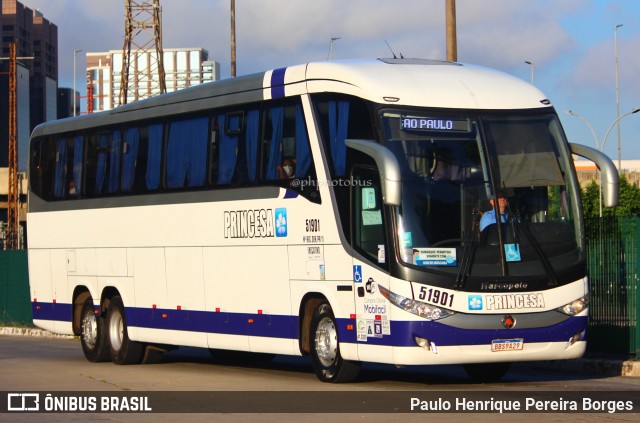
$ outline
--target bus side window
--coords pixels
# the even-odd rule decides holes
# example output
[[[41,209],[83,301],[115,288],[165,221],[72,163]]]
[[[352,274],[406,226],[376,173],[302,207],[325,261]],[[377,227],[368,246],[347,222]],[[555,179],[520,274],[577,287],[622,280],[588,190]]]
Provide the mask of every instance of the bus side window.
[[[279,184],[290,189],[299,190],[301,194],[314,201],[319,201],[315,173],[303,111],[300,104],[270,108],[265,116],[264,179],[268,181],[280,181]],[[310,179],[309,183],[301,184],[290,183],[293,178],[302,179]]]
[[[371,261],[386,268],[386,242],[382,199],[380,185],[380,178],[378,172],[370,168],[357,167],[353,170],[352,177],[353,184],[351,188],[353,209],[352,208],[353,234],[352,238],[354,248],[360,252]]]
[[[134,189],[134,184],[136,180],[136,176],[139,175],[138,168],[138,154],[140,142],[140,129],[137,127],[133,127],[125,130],[124,135],[122,173],[122,191],[125,193],[131,193]]]
[[[32,192],[47,201],[54,199],[53,191],[55,180],[54,176],[55,164],[55,143],[53,139],[48,137],[35,139],[32,143],[29,163],[30,169],[29,176],[30,180],[29,184]]]
[[[111,142],[109,151],[107,175],[106,180],[106,189],[109,194],[114,194],[119,192],[120,188],[121,163],[122,157],[122,134],[120,130],[114,130],[111,135]]]
[[[333,176],[340,178],[345,177],[348,167],[346,163],[347,150],[345,142],[346,139],[374,139],[373,130],[374,126],[366,103],[361,99],[353,97],[331,93],[325,94],[315,94],[313,98],[316,114],[318,118],[319,127],[322,132],[322,140],[324,148]]]
[[[74,198],[82,194],[83,184],[82,186],[83,154],[84,140],[82,136],[77,135],[70,139],[64,138],[58,139],[56,143],[56,161],[54,175],[54,199]]]
[[[145,191],[154,191],[160,188],[161,173],[163,146],[163,140],[164,128],[163,124],[151,124],[147,129],[147,146],[148,148],[146,153],[147,165],[145,169]]]
[[[246,111],[233,111],[217,117],[215,121],[218,135],[219,157],[214,161],[217,171],[216,184],[221,185],[243,186],[253,184],[257,181],[257,160],[259,148],[259,109],[251,109]]]
[[[282,154],[283,135],[284,127],[284,117],[285,107],[272,107],[266,112],[265,121],[265,148],[264,157],[266,161],[264,179],[268,181],[271,181],[280,179],[280,174],[277,167],[281,167],[283,161]]]
[[[239,139],[242,132],[242,128],[244,116],[242,113],[230,113],[220,115],[216,117],[218,132],[219,148],[218,152],[217,181],[217,185],[227,185],[231,183],[234,178],[239,157]]]
[[[166,176],[166,187],[172,189],[187,187],[203,187],[206,179],[206,163],[209,129],[209,120],[206,116],[197,118],[175,121],[170,123],[167,145]]]
[[[119,130],[111,132],[102,132],[89,138],[90,140],[85,167],[87,176],[86,183],[86,191],[89,196],[93,195],[100,196],[119,192],[120,184],[121,148],[122,144],[121,139],[121,134]]]
[[[124,137],[122,149],[122,192],[139,194],[160,189],[160,182],[163,146],[163,124],[159,123],[153,124],[127,128],[124,132]]]
[[[259,109],[253,109],[246,112],[243,116],[243,121],[239,123],[238,134],[239,139],[237,147],[237,155],[236,166],[232,181],[233,185],[246,185],[255,184],[257,180],[257,160],[259,148]],[[233,125],[228,129],[233,130]]]
[[[311,166],[311,155],[309,147],[309,142],[301,106],[299,104],[292,106],[271,108],[268,115],[266,135],[268,136],[267,141],[266,156],[267,160],[265,180],[277,180],[290,179],[295,177],[300,178],[307,176]]]

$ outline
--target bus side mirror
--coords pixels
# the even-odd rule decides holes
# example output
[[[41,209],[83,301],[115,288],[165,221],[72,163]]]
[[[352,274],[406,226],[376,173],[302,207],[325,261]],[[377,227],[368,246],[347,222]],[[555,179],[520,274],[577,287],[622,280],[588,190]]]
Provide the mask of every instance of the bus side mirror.
[[[603,153],[598,150],[579,144],[570,143],[572,153],[590,160],[594,162],[601,172],[602,178],[602,187],[605,207],[613,207],[618,205],[618,172],[613,162]]]
[[[401,206],[401,187],[402,189],[400,167],[396,158],[390,150],[382,145],[368,140],[363,140],[347,139],[345,142],[347,147],[361,152],[374,159],[379,171],[381,180],[382,200],[385,205],[396,206]]]

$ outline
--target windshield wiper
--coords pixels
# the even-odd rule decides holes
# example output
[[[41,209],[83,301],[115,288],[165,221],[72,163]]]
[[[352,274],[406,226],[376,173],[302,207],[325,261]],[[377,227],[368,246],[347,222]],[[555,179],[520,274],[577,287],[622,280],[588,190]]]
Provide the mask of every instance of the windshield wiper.
[[[472,257],[479,231],[479,221],[480,213],[478,209],[474,208],[471,213],[471,218],[466,232],[466,236],[464,242],[464,248],[459,270],[456,278],[455,289],[459,290],[463,288],[467,278],[472,261]]]
[[[552,266],[547,256],[544,252],[540,244],[535,237],[531,232],[528,225],[522,224],[519,220],[514,223],[518,223],[518,227],[533,247],[541,262],[549,278],[552,285],[554,286],[558,284],[556,276]]]

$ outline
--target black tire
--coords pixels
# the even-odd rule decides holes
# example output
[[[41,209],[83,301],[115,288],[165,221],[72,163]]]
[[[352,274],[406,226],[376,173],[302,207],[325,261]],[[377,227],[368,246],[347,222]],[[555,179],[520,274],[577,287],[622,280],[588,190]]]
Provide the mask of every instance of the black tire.
[[[506,375],[510,367],[510,363],[484,363],[480,364],[467,364],[463,366],[466,373],[473,379],[478,382],[486,383],[491,382],[496,382]]]
[[[140,363],[143,357],[144,351],[144,344],[130,340],[128,336],[126,315],[123,303],[120,296],[114,296],[111,300],[107,312],[107,317],[106,321],[110,350],[110,357],[112,362],[119,365]]]
[[[80,339],[84,355],[89,362],[101,362],[108,361],[110,357],[109,352],[105,318],[95,313],[93,301],[91,297],[85,300],[82,307],[80,319]]]
[[[311,326],[311,353],[313,366],[318,379],[323,382],[338,383],[345,383],[353,381],[357,378],[360,368],[360,363],[358,362],[344,360],[340,354],[337,325],[331,307],[328,303],[323,302],[316,308],[312,317]]]

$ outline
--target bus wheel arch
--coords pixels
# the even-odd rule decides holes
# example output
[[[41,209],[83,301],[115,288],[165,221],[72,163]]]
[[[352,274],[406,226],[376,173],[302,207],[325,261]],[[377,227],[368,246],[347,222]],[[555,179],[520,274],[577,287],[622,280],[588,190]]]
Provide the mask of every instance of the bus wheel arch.
[[[299,329],[299,343],[300,350],[303,355],[309,355],[311,352],[311,323],[314,312],[320,303],[327,300],[322,294],[316,293],[309,293],[302,299],[299,314],[300,318]]]
[[[81,327],[82,309],[85,302],[88,298],[92,298],[90,291],[84,286],[79,286],[75,288],[72,298],[72,331],[75,336],[80,336],[81,332]]]
[[[330,304],[325,300],[320,300],[315,307],[312,307],[313,311],[310,323],[310,340],[309,344],[313,367],[319,380],[323,382],[340,383],[350,382],[356,379],[358,375],[360,367],[360,362],[347,360],[343,359],[340,353],[340,341],[338,335],[338,327],[337,322]]]

